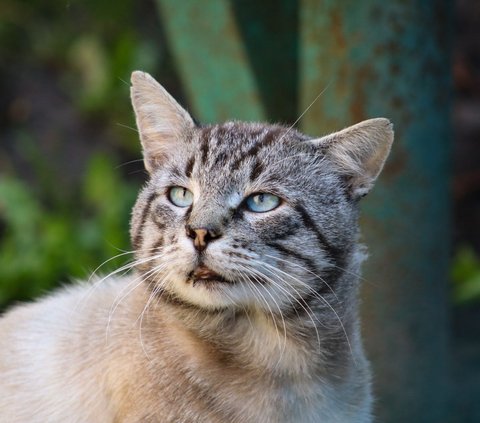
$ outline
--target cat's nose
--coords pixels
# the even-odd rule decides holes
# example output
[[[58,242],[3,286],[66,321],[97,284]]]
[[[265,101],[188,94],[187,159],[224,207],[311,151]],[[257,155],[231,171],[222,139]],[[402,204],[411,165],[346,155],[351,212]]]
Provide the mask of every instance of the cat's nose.
[[[208,243],[220,237],[221,235],[220,231],[215,230],[211,228],[205,227],[195,228],[189,225],[186,225],[186,233],[188,237],[192,239],[195,249],[200,252],[206,249]]]

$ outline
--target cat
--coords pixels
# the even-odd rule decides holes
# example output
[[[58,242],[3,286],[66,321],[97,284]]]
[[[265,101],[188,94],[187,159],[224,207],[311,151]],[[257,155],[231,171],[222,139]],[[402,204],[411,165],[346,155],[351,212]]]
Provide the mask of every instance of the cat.
[[[358,241],[358,201],[371,189],[389,153],[393,139],[392,124],[385,118],[370,119],[322,138],[311,138],[288,126],[234,121],[201,127],[150,75],[136,70],[132,75],[131,96],[149,178],[133,209],[130,232],[136,260],[107,277],[67,287],[35,303],[16,306],[0,319],[0,422],[104,422],[232,422],[297,422],[371,422],[372,414],[371,374],[362,346],[358,310],[359,271],[366,252]],[[134,267],[130,275],[121,273]]]

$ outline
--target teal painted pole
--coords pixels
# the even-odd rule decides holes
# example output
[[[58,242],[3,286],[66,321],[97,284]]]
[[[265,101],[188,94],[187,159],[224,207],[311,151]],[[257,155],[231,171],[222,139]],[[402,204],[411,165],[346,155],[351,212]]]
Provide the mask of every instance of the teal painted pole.
[[[193,108],[193,114],[203,122],[208,123],[236,119],[249,121],[264,120],[266,116],[255,79],[230,2],[226,0],[203,1],[185,0],[157,0],[157,4],[163,19],[162,23],[166,29],[169,43],[186,93]]]
[[[405,0],[345,0],[302,0],[300,10],[300,73],[301,77],[300,110],[305,109],[319,92],[326,90],[302,120],[302,128],[313,135],[338,129],[370,117],[386,116],[395,124],[395,139],[392,155],[374,190],[364,201],[363,234],[371,254],[365,270],[363,320],[367,351],[373,365],[378,421],[386,423],[409,422],[448,422],[447,363],[447,288],[449,245],[449,211],[448,183],[450,68],[449,54],[450,34],[450,2],[430,0],[421,1]]]

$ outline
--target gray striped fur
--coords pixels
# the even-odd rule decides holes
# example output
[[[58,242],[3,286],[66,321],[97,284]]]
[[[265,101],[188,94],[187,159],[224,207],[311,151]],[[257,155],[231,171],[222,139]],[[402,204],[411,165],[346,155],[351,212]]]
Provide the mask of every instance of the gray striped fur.
[[[111,276],[97,283],[93,292],[87,285],[65,290],[33,305],[17,307],[0,320],[0,420],[12,422],[251,422],[268,423],[281,422],[366,423],[371,421],[370,372],[360,338],[358,296],[360,265],[365,255],[358,241],[358,201],[372,186],[388,154],[394,136],[387,119],[372,119],[323,138],[311,138],[290,127],[260,123],[231,122],[198,127],[188,113],[149,75],[136,71],[132,76],[132,98],[149,177],[132,212],[131,235],[135,252],[134,273],[121,277]],[[282,200],[278,207],[266,213],[252,213],[244,204],[249,195],[261,192],[275,194]],[[182,186],[194,193],[191,207],[176,207],[167,196],[172,186]],[[202,250],[194,247],[191,228],[207,228],[212,237]],[[222,282],[200,283],[193,276],[204,266],[218,274]]]

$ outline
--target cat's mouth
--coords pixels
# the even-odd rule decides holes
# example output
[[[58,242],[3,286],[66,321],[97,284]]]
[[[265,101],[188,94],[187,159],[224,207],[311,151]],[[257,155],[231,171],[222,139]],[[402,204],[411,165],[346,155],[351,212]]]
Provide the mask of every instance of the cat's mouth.
[[[219,283],[231,283],[229,281],[219,274],[215,272],[206,266],[204,265],[200,265],[193,271],[189,274],[188,281],[191,282],[194,287],[199,284],[208,285]]]

